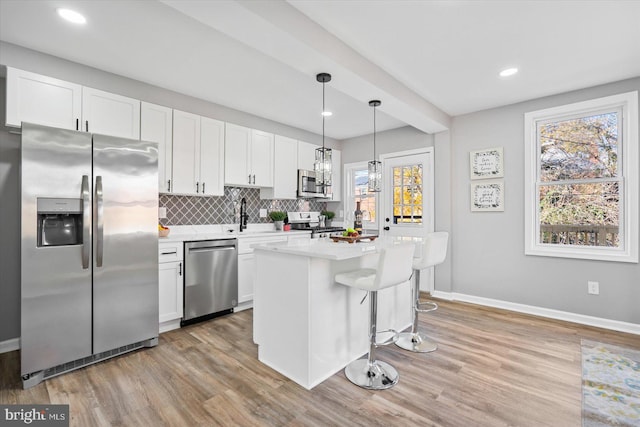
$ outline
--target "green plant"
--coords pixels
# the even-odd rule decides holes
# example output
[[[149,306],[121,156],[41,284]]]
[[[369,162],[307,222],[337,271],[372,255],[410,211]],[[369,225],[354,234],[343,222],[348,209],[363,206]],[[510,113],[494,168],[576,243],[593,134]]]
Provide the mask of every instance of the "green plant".
[[[321,210],[321,215],[323,215],[325,216],[327,220],[332,220],[335,216],[335,212],[331,211],[329,211],[323,210],[322,212]]]
[[[283,220],[287,217],[287,213],[286,212],[278,211],[273,211],[269,213],[269,216],[272,221],[285,221]]]

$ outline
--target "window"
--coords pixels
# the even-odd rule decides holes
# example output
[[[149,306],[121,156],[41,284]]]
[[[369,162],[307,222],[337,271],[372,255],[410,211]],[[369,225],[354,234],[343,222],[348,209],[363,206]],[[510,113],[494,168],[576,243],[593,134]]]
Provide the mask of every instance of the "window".
[[[638,262],[638,102],[637,91],[525,114],[525,228],[526,254],[590,259]]]
[[[363,213],[363,229],[377,229],[377,223],[376,212],[377,200],[376,193],[372,192],[368,192],[368,165],[366,161],[359,163],[354,163],[345,165],[346,186],[345,215],[345,227],[351,227],[354,219],[354,213],[358,201],[360,201],[361,209]]]
[[[414,164],[416,165],[397,166],[393,167],[393,220],[394,224],[402,223],[421,224],[423,215],[422,214],[423,210],[422,197],[423,171],[422,164]]]

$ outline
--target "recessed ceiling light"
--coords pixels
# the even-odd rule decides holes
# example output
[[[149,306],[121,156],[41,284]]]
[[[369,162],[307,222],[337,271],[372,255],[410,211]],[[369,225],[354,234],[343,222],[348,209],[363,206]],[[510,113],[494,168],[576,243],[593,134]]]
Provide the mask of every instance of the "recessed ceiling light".
[[[324,111],[320,114],[323,116],[327,117],[332,116],[333,113],[330,111]]]
[[[508,68],[503,70],[498,74],[502,77],[512,76],[518,72],[518,68]]]
[[[86,24],[86,19],[84,16],[77,12],[69,9],[59,8],[57,12],[59,16],[68,21],[77,24]]]

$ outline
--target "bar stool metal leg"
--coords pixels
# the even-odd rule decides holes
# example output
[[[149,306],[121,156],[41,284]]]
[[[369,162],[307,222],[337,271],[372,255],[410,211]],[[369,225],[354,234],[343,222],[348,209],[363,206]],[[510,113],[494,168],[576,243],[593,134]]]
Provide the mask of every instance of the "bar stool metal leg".
[[[435,351],[437,348],[437,344],[428,340],[426,336],[418,331],[418,314],[421,312],[429,312],[437,309],[437,304],[430,302],[424,303],[432,308],[426,309],[420,309],[419,294],[420,274],[420,270],[414,270],[415,282],[413,288],[413,311],[414,317],[411,332],[405,332],[401,333],[396,345],[406,350],[410,351],[423,353]]]
[[[399,376],[397,370],[387,363],[375,359],[376,338],[377,330],[377,291],[369,291],[370,301],[369,339],[370,345],[367,359],[359,359],[352,362],[345,368],[345,375],[351,382],[363,388],[379,390],[393,387],[398,381]]]

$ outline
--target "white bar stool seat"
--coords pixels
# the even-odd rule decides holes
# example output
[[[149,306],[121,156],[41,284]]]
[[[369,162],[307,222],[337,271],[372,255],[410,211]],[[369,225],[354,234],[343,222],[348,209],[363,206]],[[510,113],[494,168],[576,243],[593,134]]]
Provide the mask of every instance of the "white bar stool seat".
[[[438,308],[437,304],[433,302],[427,302],[421,303],[419,294],[420,276],[420,271],[442,263],[446,257],[448,238],[448,232],[435,232],[428,235],[425,239],[422,245],[422,252],[421,257],[415,259],[413,263],[413,267],[415,279],[413,287],[413,312],[414,318],[411,332],[402,332],[395,344],[400,347],[406,350],[416,352],[431,352],[437,350],[437,344],[427,339],[426,336],[418,331],[418,314],[433,311]]]
[[[411,244],[400,244],[381,249],[379,261],[376,269],[367,268],[336,274],[335,279],[337,283],[367,291],[370,297],[369,342],[369,350],[367,358],[359,359],[352,362],[345,368],[345,374],[352,383],[367,389],[388,389],[397,383],[399,376],[396,369],[386,362],[375,359],[375,350],[378,346],[390,344],[397,340],[398,334],[395,330],[387,331],[395,334],[393,338],[383,343],[376,342],[377,314],[377,291],[389,287],[398,285],[406,282],[411,279],[413,258],[415,245]]]

